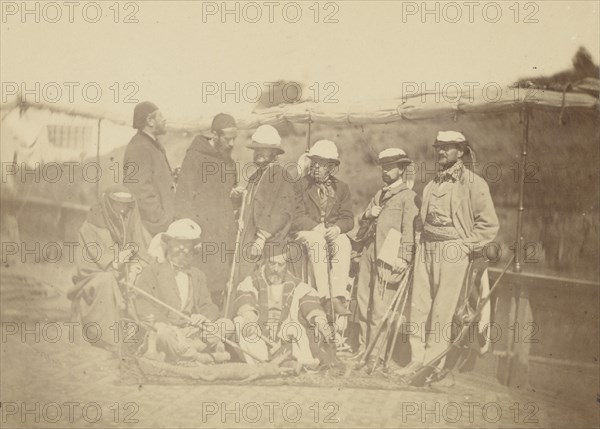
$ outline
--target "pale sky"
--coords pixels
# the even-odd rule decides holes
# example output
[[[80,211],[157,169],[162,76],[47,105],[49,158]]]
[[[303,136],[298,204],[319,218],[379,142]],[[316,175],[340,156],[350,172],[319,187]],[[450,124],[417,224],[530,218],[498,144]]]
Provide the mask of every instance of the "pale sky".
[[[421,2],[383,1],[341,1],[318,4],[319,22],[315,24],[315,1],[296,2],[303,14],[297,23],[287,22],[281,12],[286,2],[274,2],[274,22],[270,24],[266,2],[257,2],[263,17],[255,24],[243,19],[253,19],[257,10],[238,2],[240,22],[236,24],[234,15],[227,15],[223,23],[218,10],[216,15],[203,15],[203,11],[221,7],[221,2],[181,1],[140,1],[120,4],[119,22],[131,11],[139,23],[114,23],[113,1],[99,2],[103,17],[96,23],[87,23],[82,16],[83,2],[79,2],[70,24],[67,7],[61,6],[61,17],[57,23],[44,22],[44,11],[40,9],[40,23],[35,23],[35,15],[21,16],[21,2],[3,2],[0,49],[3,98],[10,88],[6,83],[26,83],[29,88],[37,81],[42,86],[55,81],[64,91],[58,101],[61,105],[92,106],[129,117],[134,104],[125,103],[124,98],[134,87],[123,88],[127,82],[134,82],[139,90],[133,97],[140,100],[150,99],[159,105],[169,120],[184,121],[212,115],[218,111],[243,112],[252,110],[255,84],[283,79],[302,82],[318,90],[321,100],[327,95],[341,102],[402,96],[403,83],[416,83],[429,89],[455,82],[460,85],[467,82],[510,84],[520,77],[542,74],[548,75],[570,67],[572,58],[579,46],[587,47],[597,64],[599,55],[599,9],[597,1],[548,1],[526,2],[498,2],[502,15],[493,23],[496,12],[493,2],[477,1],[469,23],[469,7],[462,1],[456,2],[462,15],[455,24],[443,19],[455,19],[457,9],[444,2],[428,2],[428,8],[439,8],[440,23],[434,14],[421,17]],[[103,91],[98,103],[87,102],[76,88],[73,103],[68,100],[68,88],[63,82],[96,83]],[[222,83],[234,90],[236,82],[249,93],[237,103],[231,94],[223,105],[219,95],[203,94],[203,86]],[[116,103],[111,86],[115,81],[121,88]],[[45,18],[55,19],[56,11],[48,7]],[[296,9],[288,5],[288,19],[293,20]],[[323,23],[329,13],[338,23]],[[95,9],[88,9],[90,20]],[[235,8],[236,2],[230,2],[228,7]]]

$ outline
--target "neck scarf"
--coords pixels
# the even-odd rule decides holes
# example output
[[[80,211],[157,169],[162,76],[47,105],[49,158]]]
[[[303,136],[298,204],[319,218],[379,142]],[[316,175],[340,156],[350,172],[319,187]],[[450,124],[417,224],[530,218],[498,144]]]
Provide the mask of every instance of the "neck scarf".
[[[436,183],[451,182],[456,182],[462,177],[464,166],[463,161],[459,160],[451,166],[439,172],[434,180]]]

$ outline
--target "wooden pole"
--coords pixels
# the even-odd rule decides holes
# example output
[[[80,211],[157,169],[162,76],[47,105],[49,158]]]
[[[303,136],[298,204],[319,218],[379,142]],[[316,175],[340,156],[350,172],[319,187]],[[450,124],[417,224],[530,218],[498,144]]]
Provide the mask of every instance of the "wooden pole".
[[[101,127],[101,123],[102,119],[98,119],[97,141],[96,156],[96,161],[98,165],[99,169],[100,167],[100,149]],[[96,190],[98,201],[100,201],[100,180],[96,180]]]
[[[307,144],[306,152],[308,152],[310,150],[311,146],[311,124],[312,122],[309,113],[309,117],[307,125],[308,125],[307,130],[307,137],[306,146]]]
[[[524,241],[523,234],[524,204],[525,171],[527,163],[529,126],[529,120],[530,112],[526,107],[523,111],[525,115],[525,124],[523,132],[523,136],[522,145],[520,165],[518,173],[519,175],[519,199],[515,247],[514,252],[515,254],[513,270],[515,272],[522,272],[523,252],[523,247]]]
[[[130,285],[130,286],[135,292],[139,294],[174,313],[192,324],[192,318],[186,314],[176,309],[136,286]],[[244,353],[261,363],[266,362],[251,352],[247,350],[243,350],[239,345],[232,341],[225,338],[221,338],[223,342],[240,351]],[[204,320],[209,321],[206,317]]]

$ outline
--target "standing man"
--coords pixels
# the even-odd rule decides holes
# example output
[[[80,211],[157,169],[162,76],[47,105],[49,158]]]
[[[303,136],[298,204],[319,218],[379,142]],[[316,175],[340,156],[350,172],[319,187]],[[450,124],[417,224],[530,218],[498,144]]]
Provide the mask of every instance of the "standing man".
[[[137,202],[144,225],[151,235],[165,231],[174,218],[175,185],[171,169],[163,146],[158,140],[158,136],[166,134],[166,121],[158,107],[153,103],[146,101],[140,103],[134,108],[133,127],[138,130],[127,146],[124,157],[124,176],[123,183],[130,191]]]
[[[434,143],[441,169],[436,177],[424,189],[420,217],[423,227],[419,248],[416,255],[412,296],[411,317],[412,332],[410,339],[412,354],[411,362],[399,372],[402,376],[412,373],[449,346],[448,331],[457,307],[463,285],[466,280],[469,263],[473,258],[482,257],[482,249],[495,238],[499,228],[498,220],[488,186],[484,179],[465,167],[462,160],[464,154],[470,152],[470,146],[463,134],[455,131],[440,131]],[[481,284],[487,284],[487,273]]]
[[[393,295],[394,290],[384,290],[385,285],[382,279],[386,278],[390,279],[387,285],[391,286],[394,278],[399,279],[401,273],[406,269],[413,258],[414,244],[414,226],[418,213],[416,194],[412,189],[412,181],[407,183],[407,168],[412,162],[404,151],[398,148],[390,148],[379,153],[378,162],[382,170],[382,179],[386,185],[376,193],[359,220],[360,226],[358,236],[364,245],[360,265],[357,290],[360,329],[359,342],[359,351],[364,351],[376,329],[383,317]],[[400,241],[394,244],[393,254],[397,254],[396,265],[384,268],[378,258],[382,251],[388,235],[392,229],[400,233]],[[372,359],[379,355],[379,348],[383,346],[385,340],[382,336],[373,349]],[[392,270],[384,274],[384,270]],[[369,366],[375,362],[368,362]]]
[[[315,143],[307,154],[311,162],[310,173],[295,184],[295,195],[296,209],[292,230],[296,235],[296,239],[309,250],[309,261],[312,265],[317,290],[324,303],[324,307],[328,310],[331,306],[328,300],[332,301],[334,310],[337,315],[350,315],[345,303],[349,297],[346,290],[350,265],[351,244],[346,234],[354,227],[354,217],[352,211],[351,198],[348,185],[333,176],[340,163],[337,147],[332,141],[320,140]]]
[[[262,256],[265,249],[284,243],[292,222],[294,205],[293,183],[286,176],[282,166],[277,161],[278,155],[285,153],[281,146],[281,138],[275,128],[269,125],[261,125],[252,136],[252,143],[246,147],[254,150],[253,162],[258,169],[249,179],[245,204],[243,222],[243,232],[241,240],[241,253],[236,269],[236,285],[253,272]]]
[[[188,218],[199,224],[203,231],[203,247],[201,257],[193,262],[197,266],[205,273],[213,302],[222,308],[223,303],[223,293],[228,279],[237,226],[234,215],[232,199],[236,194],[233,190],[237,183],[236,165],[231,157],[234,142],[237,135],[236,121],[232,116],[222,113],[215,116],[212,122],[210,138],[200,135],[195,137],[185,156],[178,180],[175,204],[175,215],[177,219]]]

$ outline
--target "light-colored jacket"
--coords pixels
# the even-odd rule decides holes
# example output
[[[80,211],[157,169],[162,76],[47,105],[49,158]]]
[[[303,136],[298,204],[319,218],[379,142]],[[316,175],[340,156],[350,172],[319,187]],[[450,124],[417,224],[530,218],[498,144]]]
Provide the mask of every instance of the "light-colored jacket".
[[[464,167],[463,173],[458,182],[459,186],[453,187],[451,201],[452,221],[460,236],[472,252],[481,251],[485,246],[493,241],[499,231],[499,223],[489,189],[488,185],[483,178]],[[421,220],[424,225],[430,200],[433,181],[427,184],[423,192],[423,197],[420,214]]]

